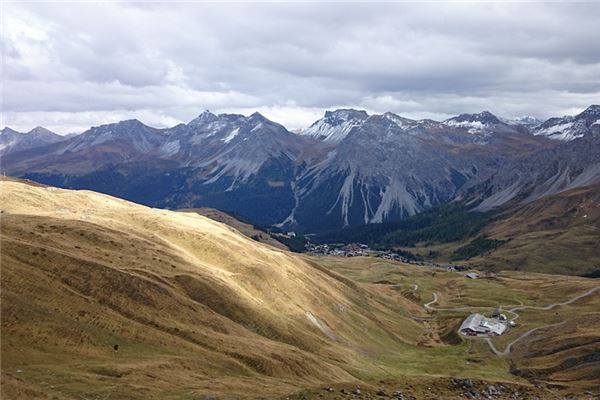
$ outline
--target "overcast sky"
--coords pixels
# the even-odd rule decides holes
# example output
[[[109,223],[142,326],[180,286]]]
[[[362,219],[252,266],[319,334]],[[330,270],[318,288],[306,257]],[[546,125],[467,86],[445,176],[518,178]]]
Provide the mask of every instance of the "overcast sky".
[[[205,108],[215,112],[261,113],[291,129],[307,126],[329,109],[355,107],[378,113],[391,111],[407,117],[441,119],[460,113],[488,110],[500,116],[513,117],[527,114],[542,118],[578,113],[592,103],[600,103],[600,2],[567,4],[549,3],[410,3],[369,5],[352,3],[257,4],[157,3],[30,3],[22,2],[3,3],[2,124],[24,131],[40,124],[60,133],[82,131],[91,126],[135,117],[152,126],[169,126],[192,119]]]

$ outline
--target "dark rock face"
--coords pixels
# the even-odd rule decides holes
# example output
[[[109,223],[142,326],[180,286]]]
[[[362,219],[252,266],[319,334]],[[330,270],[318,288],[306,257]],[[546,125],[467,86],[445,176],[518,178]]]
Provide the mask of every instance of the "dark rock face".
[[[502,162],[495,170],[480,175],[465,186],[462,191],[463,198],[478,198],[482,200],[477,209],[483,211],[502,206],[510,202],[516,202],[527,203],[563,191],[600,182],[600,133],[591,133],[572,141],[560,143],[554,147],[538,149],[511,160]]]

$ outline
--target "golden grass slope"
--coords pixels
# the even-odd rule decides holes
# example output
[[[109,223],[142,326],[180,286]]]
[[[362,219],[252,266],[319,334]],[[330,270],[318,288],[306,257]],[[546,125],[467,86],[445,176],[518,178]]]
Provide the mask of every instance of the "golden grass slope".
[[[571,190],[541,199],[525,205],[499,219],[486,228],[485,233],[491,237],[509,241],[490,253],[473,261],[484,266],[492,266],[497,269],[516,269],[548,273],[582,274],[596,271],[600,272],[600,184]]]
[[[2,353],[2,398],[45,397],[57,399],[108,396],[123,399],[194,398],[198,395],[215,394],[237,398],[288,393],[296,388],[328,382],[352,381],[384,373],[385,367],[375,362],[384,351],[400,352],[417,342],[422,328],[407,315],[420,310],[418,306],[406,300],[387,305],[385,299],[302,258],[249,239],[232,228],[198,215],[152,209],[89,191],[70,191],[7,180],[0,181],[1,227]]]
[[[457,262],[477,268],[495,271],[512,270],[571,275],[600,274],[600,184],[586,187],[577,188],[508,209],[496,217],[479,233],[505,242],[497,248],[465,261]],[[436,253],[435,261],[442,263],[454,263],[452,256],[457,249],[468,244],[474,237],[458,242],[435,244],[420,244],[414,247],[401,248],[427,258],[432,251]]]
[[[268,244],[277,248],[287,250],[287,247],[282,243],[273,238],[268,234],[256,228],[252,225],[241,221],[222,211],[212,208],[203,207],[205,208],[185,209],[179,209],[178,212],[189,212],[198,214],[233,227],[241,233],[259,242]]]

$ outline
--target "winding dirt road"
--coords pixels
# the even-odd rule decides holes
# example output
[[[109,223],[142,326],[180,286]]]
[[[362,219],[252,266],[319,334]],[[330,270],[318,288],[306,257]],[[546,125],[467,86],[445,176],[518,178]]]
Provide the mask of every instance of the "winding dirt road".
[[[555,303],[545,306],[520,306],[505,310],[515,316],[511,320],[512,322],[521,316],[516,311],[532,310],[548,311],[560,306],[563,306],[571,304],[600,290],[600,286],[598,286],[567,300],[563,302]],[[508,344],[506,348],[502,351],[497,349],[490,338],[483,338],[486,341],[493,353],[499,356],[505,356],[509,355],[512,349],[512,346],[524,338],[539,330],[561,325],[565,323],[565,320],[563,322],[545,325],[531,329],[524,333]],[[459,311],[489,309],[491,307],[467,307],[445,308],[440,308],[432,307],[433,304],[437,303],[438,299],[437,293],[433,292],[433,300],[423,305],[427,310],[454,311]],[[465,337],[459,333],[459,335],[467,339],[483,339],[481,338],[473,337]]]
[[[522,339],[539,330],[564,324],[567,321],[563,321],[563,322],[552,324],[542,326],[531,329],[524,333],[508,344],[504,351],[498,351],[489,337],[484,339],[489,346],[491,351],[495,354],[499,356],[507,356],[511,350],[513,345]]]
[[[425,308],[429,310],[435,310],[436,308],[430,306],[438,301],[438,297],[437,293],[433,292],[433,300],[425,304],[424,305]]]

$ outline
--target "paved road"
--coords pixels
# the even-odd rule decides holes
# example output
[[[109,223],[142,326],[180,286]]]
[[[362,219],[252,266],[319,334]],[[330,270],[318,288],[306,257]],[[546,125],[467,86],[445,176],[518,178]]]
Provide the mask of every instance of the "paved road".
[[[523,306],[515,307],[506,311],[514,315],[514,317],[510,320],[513,321],[520,317],[517,311],[528,310],[526,309],[535,310],[548,311],[557,307],[571,304],[600,290],[600,285],[563,302],[555,303],[545,306]],[[563,322],[541,326],[531,329],[524,333],[508,344],[506,348],[502,351],[499,351],[494,345],[490,338],[484,338],[493,353],[499,356],[507,356],[512,349],[512,346],[522,339],[539,330],[564,324],[565,320]],[[437,293],[433,292],[433,300],[425,304],[424,307],[429,310],[461,311],[477,309],[489,309],[489,307],[467,307],[445,308],[436,308],[431,306],[438,301],[438,297]],[[482,338],[470,337],[465,337],[468,339],[480,339]],[[460,337],[464,337],[460,332],[459,333]]]

